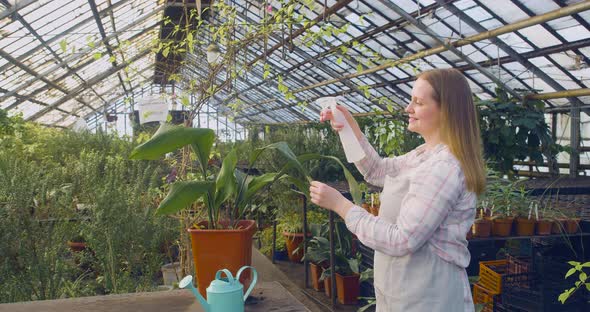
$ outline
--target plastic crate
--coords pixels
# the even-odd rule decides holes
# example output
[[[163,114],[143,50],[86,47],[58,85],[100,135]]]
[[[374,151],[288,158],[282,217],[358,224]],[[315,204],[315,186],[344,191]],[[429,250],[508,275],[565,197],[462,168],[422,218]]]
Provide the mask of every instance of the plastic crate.
[[[516,257],[509,255],[507,255],[507,260],[508,262],[507,267],[506,274],[520,274],[530,272],[532,271],[531,258],[529,257]]]
[[[473,300],[474,304],[485,303],[493,303],[494,299],[494,295],[496,295],[496,294],[482,286],[481,284],[477,283],[473,285]]]
[[[482,261],[479,263],[480,267],[480,271],[479,274],[480,278],[478,283],[495,294],[500,294],[502,291],[502,277],[506,272],[508,264],[508,260],[504,259],[502,260]]]
[[[531,272],[522,274],[506,275],[503,276],[503,291],[501,295],[502,303],[511,309],[520,309],[524,311],[537,312],[544,312],[548,311],[555,312],[585,312],[590,311],[590,307],[585,292],[577,292],[563,304],[558,301],[558,297],[564,290],[573,285],[570,280],[556,282],[543,280],[544,278],[534,273]]]

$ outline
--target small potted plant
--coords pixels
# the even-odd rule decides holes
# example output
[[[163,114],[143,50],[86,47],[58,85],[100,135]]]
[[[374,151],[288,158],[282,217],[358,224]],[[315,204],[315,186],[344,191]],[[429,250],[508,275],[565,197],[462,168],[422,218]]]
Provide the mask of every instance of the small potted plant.
[[[510,201],[513,208],[515,218],[516,228],[516,234],[519,236],[532,236],[535,232],[535,228],[536,220],[533,213],[534,203],[527,197],[528,193],[522,185],[520,188],[511,192],[512,194]]]
[[[491,176],[484,198],[483,202],[485,210],[489,211],[489,216],[492,223],[492,234],[495,236],[505,237],[511,234],[514,218],[511,213],[511,209],[513,196],[513,184],[496,176]]]
[[[312,283],[312,287],[317,291],[321,291],[324,290],[324,283],[321,282],[320,278],[323,272],[329,266],[330,250],[330,242],[325,236],[327,233],[325,226],[318,229],[318,227],[312,228],[312,232],[313,238],[309,241],[307,249],[305,254],[303,260],[308,260],[310,264],[310,278]]]
[[[542,211],[538,212],[538,204],[539,203],[535,202],[535,208],[538,215],[536,219],[536,231],[535,231],[537,235],[549,235],[551,234],[553,223],[554,225],[555,214],[552,209],[546,209],[546,206]]]
[[[482,206],[476,210],[476,217],[472,226],[471,231],[473,237],[478,238],[484,238],[489,237],[491,233],[492,223],[489,217],[485,217],[485,208],[487,204],[485,201],[480,203]]]
[[[75,235],[72,239],[67,241],[67,244],[70,248],[72,252],[80,252],[86,249],[87,247],[86,242],[83,236],[84,235],[79,234]]]

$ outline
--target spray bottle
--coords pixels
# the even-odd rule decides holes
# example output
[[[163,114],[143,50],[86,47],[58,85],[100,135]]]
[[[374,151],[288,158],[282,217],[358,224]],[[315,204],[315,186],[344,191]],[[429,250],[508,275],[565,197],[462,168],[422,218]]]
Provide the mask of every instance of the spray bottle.
[[[343,128],[339,132],[340,139],[348,162],[351,163],[359,161],[365,157],[365,153],[362,148],[350,125],[348,123],[344,115],[336,108],[337,102],[337,97],[323,97],[316,100],[316,103],[322,107],[322,109],[330,109],[334,117],[334,121],[343,125]]]

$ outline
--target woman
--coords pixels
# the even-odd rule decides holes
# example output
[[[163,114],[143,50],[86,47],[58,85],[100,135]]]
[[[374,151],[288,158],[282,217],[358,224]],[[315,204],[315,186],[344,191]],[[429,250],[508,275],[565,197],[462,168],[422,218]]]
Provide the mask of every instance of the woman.
[[[402,156],[381,159],[370,145],[351,114],[341,106],[337,107],[346,117],[367,156],[355,164],[367,182],[383,187],[379,216],[375,217],[346,199],[336,190],[315,180],[310,187],[311,201],[318,206],[335,211],[344,219],[349,230],[357,236],[361,242],[375,250],[374,265],[374,283],[376,295],[377,311],[401,311],[405,312],[424,311],[474,311],[466,270],[470,260],[466,236],[474,220],[477,194],[482,193],[485,187],[484,163],[482,158],[480,136],[477,116],[468,82],[459,71],[452,69],[437,69],[422,73],[415,82],[412,92],[412,100],[405,110],[409,116],[408,129],[421,135],[426,143]],[[333,128],[338,131],[344,126],[333,122],[332,112],[326,110],[321,113],[320,121],[330,120]]]

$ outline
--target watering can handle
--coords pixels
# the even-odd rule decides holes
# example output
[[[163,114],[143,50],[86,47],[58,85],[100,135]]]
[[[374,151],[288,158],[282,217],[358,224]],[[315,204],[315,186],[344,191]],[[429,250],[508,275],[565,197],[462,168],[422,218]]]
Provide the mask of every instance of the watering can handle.
[[[257,272],[254,267],[248,266],[243,266],[243,267],[239,269],[236,276],[236,280],[240,281],[239,280],[241,273],[246,269],[250,268],[253,273],[253,276],[252,281],[250,284],[250,285],[243,298],[245,302],[250,293],[253,289],[257,281]]]
[[[216,273],[215,279],[217,280],[221,279],[221,274],[224,273],[225,273],[226,277],[227,277],[228,281],[230,284],[234,284],[235,282],[235,281],[232,274],[231,273],[228,269],[220,269],[222,270],[218,270]]]

